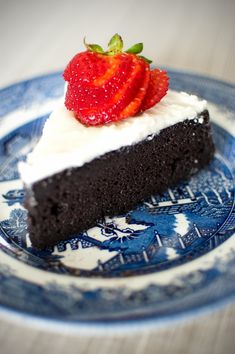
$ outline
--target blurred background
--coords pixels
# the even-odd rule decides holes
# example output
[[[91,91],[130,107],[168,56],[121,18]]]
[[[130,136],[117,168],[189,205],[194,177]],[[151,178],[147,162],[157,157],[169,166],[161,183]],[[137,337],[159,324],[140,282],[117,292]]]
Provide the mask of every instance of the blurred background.
[[[84,49],[83,42],[84,35],[90,43],[98,43],[105,47],[112,35],[117,32],[122,35],[126,48],[137,42],[144,42],[144,55],[152,60],[155,65],[173,68],[205,75],[235,84],[235,0],[77,0],[0,0],[0,87],[37,75],[62,70],[75,53]],[[231,305],[217,313],[163,329],[159,334],[146,333],[141,335],[121,337],[93,338],[80,336],[79,338],[47,333],[35,329],[25,330],[23,326],[0,321],[0,334],[1,344],[0,353],[24,353],[36,354],[49,352],[64,353],[65,349],[67,354],[76,352],[87,353],[109,353],[145,353],[208,354],[229,354],[234,352],[235,342],[234,332],[235,324],[235,307]]]
[[[16,81],[36,75],[57,70],[62,70],[66,64],[75,53],[84,49],[82,42],[85,35],[88,42],[98,43],[105,46],[112,35],[117,32],[121,34],[127,47],[137,42],[144,42],[144,55],[152,59],[154,64],[191,71],[235,83],[235,70],[234,66],[235,52],[234,46],[235,38],[235,27],[234,23],[235,11],[235,0],[118,0],[43,0],[37,1],[31,0],[0,0],[0,64],[1,70],[0,87]]]
[[[76,0],[0,0],[0,87],[37,75],[62,70],[75,53],[84,49],[82,41],[85,35],[89,43],[99,43],[104,47],[115,32],[122,35],[126,48],[137,42],[144,42],[144,55],[152,59],[154,64],[209,76],[235,84],[235,0]],[[49,352],[58,354],[79,352],[84,353],[119,353],[151,353],[204,354],[234,354],[235,341],[234,332],[235,307],[231,305],[216,313],[181,324],[160,330],[154,334],[146,332],[139,335],[122,338],[116,336],[104,338],[70,337],[48,333],[34,329],[30,330],[15,324],[0,321],[0,334],[1,344],[0,353],[7,354],[23,353],[36,354]],[[45,351],[52,346],[54,350]]]

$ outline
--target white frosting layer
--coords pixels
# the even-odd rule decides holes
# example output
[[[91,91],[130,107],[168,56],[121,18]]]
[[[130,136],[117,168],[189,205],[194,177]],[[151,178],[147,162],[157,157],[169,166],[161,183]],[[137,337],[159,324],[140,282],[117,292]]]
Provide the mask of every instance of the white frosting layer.
[[[199,100],[197,96],[177,92],[169,90],[166,96],[157,105],[141,114],[118,122],[103,126],[93,127],[86,127],[76,120],[73,113],[67,110],[62,101],[47,120],[40,140],[31,154],[29,154],[25,163],[20,163],[19,168],[22,179],[28,185],[49,176],[71,167],[78,167],[108,152],[116,150],[124,146],[128,146],[139,142],[145,139],[149,136],[157,134],[163,129],[173,125],[186,119],[192,119],[206,108],[206,100]]]

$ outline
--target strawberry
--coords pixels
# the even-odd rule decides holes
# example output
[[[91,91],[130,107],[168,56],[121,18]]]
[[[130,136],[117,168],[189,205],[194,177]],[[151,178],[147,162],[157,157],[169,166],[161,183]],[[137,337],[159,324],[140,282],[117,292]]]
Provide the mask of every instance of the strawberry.
[[[106,52],[98,45],[85,43],[87,50],[78,54],[70,61],[65,70],[63,76],[68,83],[68,87],[65,99],[65,104],[68,109],[74,111],[76,118],[86,125],[99,125],[117,121],[134,115],[152,106],[154,101],[159,101],[163,96],[163,88],[161,88],[161,78],[164,82],[163,86],[165,87],[165,76],[157,75],[150,70],[149,60],[137,54],[143,50],[143,44],[139,43],[133,46],[124,52],[122,51],[123,45],[122,39],[117,33],[110,41]]]
[[[140,108],[140,111],[144,111],[150,108],[160,101],[166,94],[168,89],[169,81],[166,71],[161,71],[161,70],[157,68],[150,71],[150,80],[147,91]]]

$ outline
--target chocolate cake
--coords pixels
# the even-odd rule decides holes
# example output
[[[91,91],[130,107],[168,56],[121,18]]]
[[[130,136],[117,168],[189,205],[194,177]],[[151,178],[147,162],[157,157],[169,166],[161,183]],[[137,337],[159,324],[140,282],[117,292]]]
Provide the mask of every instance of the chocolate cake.
[[[129,118],[119,122],[100,127],[85,127],[73,117],[73,113],[67,110],[63,104],[53,113],[46,123],[42,137],[35,149],[25,163],[21,163],[20,168],[21,175],[26,189],[26,197],[25,206],[28,211],[28,218],[30,238],[33,246],[42,249],[81,232],[95,225],[96,220],[105,216],[113,216],[127,212],[154,194],[161,192],[187,178],[208,164],[213,156],[214,150],[206,102],[188,94],[169,91],[167,95],[154,107],[134,118]]]

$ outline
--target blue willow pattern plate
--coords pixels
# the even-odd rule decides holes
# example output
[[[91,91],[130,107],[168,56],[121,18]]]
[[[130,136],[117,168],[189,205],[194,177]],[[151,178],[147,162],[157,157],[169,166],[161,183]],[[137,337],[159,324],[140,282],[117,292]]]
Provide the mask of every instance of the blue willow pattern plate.
[[[235,295],[235,270],[234,201],[235,141],[234,134],[235,110],[235,87],[228,84],[203,77],[169,70],[172,89],[194,93],[208,100],[216,149],[215,157],[209,166],[196,174],[187,182],[183,183],[161,195],[155,195],[127,214],[101,220],[89,230],[43,251],[38,251],[31,246],[27,230],[27,213],[23,206],[24,192],[17,170],[17,162],[23,159],[36,143],[41,133],[44,122],[63,94],[63,81],[60,73],[40,77],[13,85],[0,91],[0,267],[0,306],[3,313],[16,314],[60,324],[66,323],[78,328],[95,326],[104,328],[131,325],[145,325],[149,322],[160,324],[189,313],[194,313],[231,298]]]

